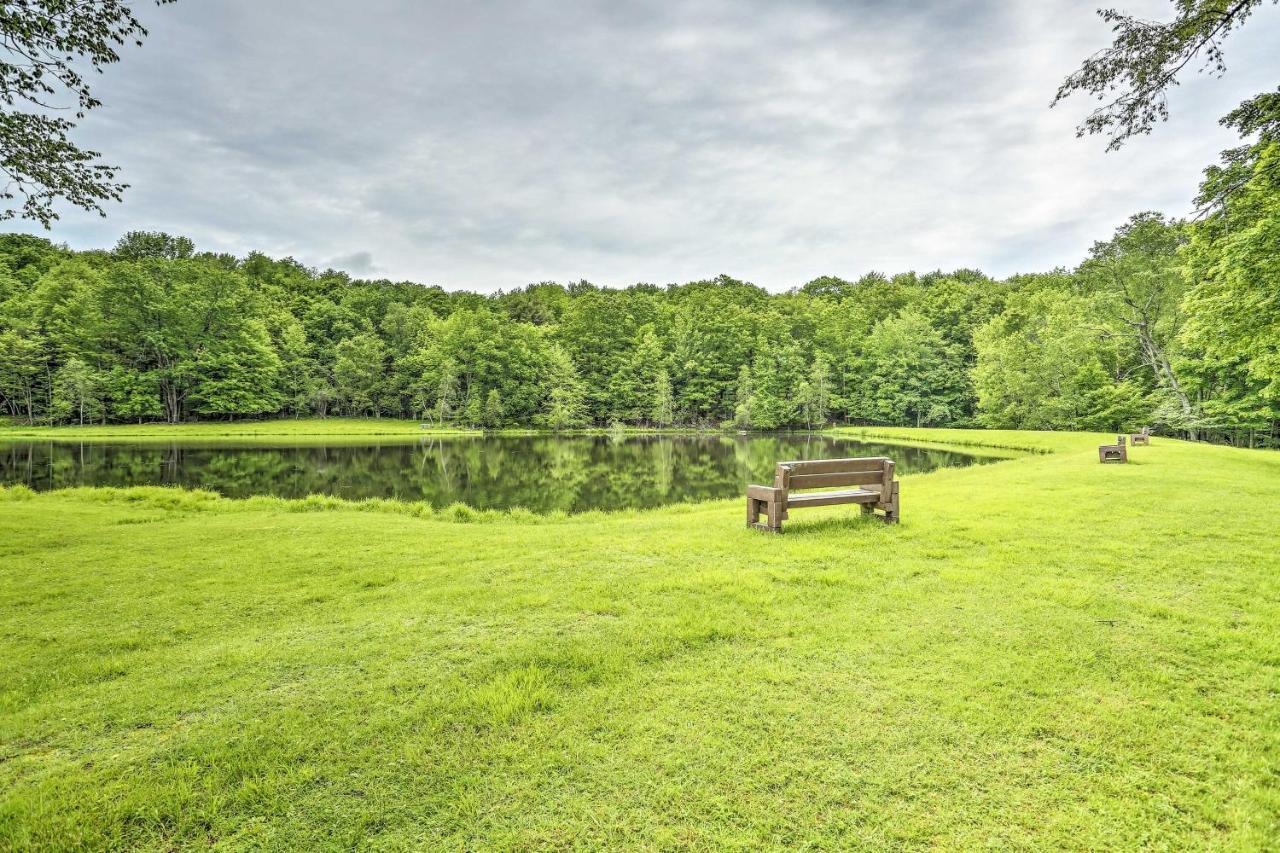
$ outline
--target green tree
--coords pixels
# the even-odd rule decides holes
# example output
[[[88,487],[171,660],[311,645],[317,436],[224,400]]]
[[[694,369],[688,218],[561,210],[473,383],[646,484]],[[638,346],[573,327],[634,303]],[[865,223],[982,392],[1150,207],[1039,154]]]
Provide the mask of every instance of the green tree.
[[[800,406],[802,418],[809,429],[826,424],[828,420],[831,397],[831,378],[829,365],[824,354],[818,353],[815,357],[810,369],[808,379],[802,383],[797,394],[797,399]]]
[[[1246,181],[1222,209],[1199,224],[1184,255],[1188,287],[1181,310],[1186,319],[1178,342],[1187,349],[1184,368],[1192,373],[1192,390],[1203,403],[1203,415],[1209,426],[1217,430],[1269,431],[1280,418],[1280,305],[1276,298],[1280,269],[1280,144],[1263,145]]]
[[[663,366],[663,353],[653,325],[646,324],[638,330],[632,347],[610,380],[610,402],[613,417],[626,422],[637,423],[648,418],[654,407],[654,379]]]
[[[877,323],[867,338],[862,355],[862,373],[855,416],[877,423],[923,426],[951,423],[963,409],[968,390],[968,378],[961,359],[951,352],[942,336],[919,313],[905,312]]]
[[[1112,44],[1089,57],[1062,83],[1053,101],[1054,106],[1079,91],[1104,102],[1092,111],[1078,129],[1078,135],[1105,134],[1109,136],[1108,150],[1118,149],[1132,136],[1150,133],[1156,123],[1168,119],[1167,93],[1187,67],[1194,64],[1221,77],[1226,68],[1222,40],[1245,21],[1265,0],[1173,0],[1174,19],[1163,23],[1122,13],[1114,8],[1097,11],[1115,34]]]
[[[57,263],[39,277],[25,298],[23,325],[41,335],[47,342],[49,360],[60,362],[79,355],[95,361],[99,348],[96,336],[101,318],[94,300],[102,285],[102,277],[99,271],[83,257],[72,257]]]
[[[638,328],[653,319],[654,311],[651,295],[626,291],[609,291],[580,286],[564,308],[562,319],[556,329],[554,338],[572,357],[585,384],[589,410],[594,418],[602,419],[630,406],[630,401],[615,402],[614,392],[617,387],[613,379],[623,368],[634,345]]]
[[[1097,298],[1051,289],[1017,294],[1004,311],[976,333],[977,361],[973,374],[978,396],[979,423],[991,428],[1120,430],[1146,420],[1152,409],[1142,388],[1128,376],[1137,368],[1135,357],[1125,351],[1122,339],[1097,326]]]
[[[751,372],[750,423],[757,429],[775,429],[793,424],[799,415],[796,394],[803,377],[802,360],[797,348],[790,341],[769,341],[762,336],[757,340],[756,353]]]
[[[113,349],[113,358],[133,369],[151,375],[157,382],[165,419],[174,424],[184,419],[189,412],[189,399],[198,375],[197,362],[208,364],[209,353],[234,351],[247,336],[255,333],[246,330],[262,307],[241,272],[208,258],[177,260],[148,258],[138,261],[119,261],[105,268],[102,287],[95,293],[98,322],[95,334],[102,345]]]
[[[103,413],[101,380],[92,367],[77,357],[72,357],[54,374],[51,411],[55,420],[74,420],[82,426],[87,419],[92,420],[99,418]]]
[[[127,365],[115,365],[103,378],[103,387],[108,403],[108,410],[112,418],[120,420],[135,420],[139,422],[163,418],[165,414],[161,399],[159,378],[153,372],[141,371]]]
[[[1220,158],[1221,164],[1208,167],[1196,200],[1202,216],[1219,211],[1239,192],[1251,186],[1256,192],[1259,185],[1276,178],[1280,165],[1274,156],[1264,158],[1265,154],[1280,144],[1280,89],[1274,92],[1265,93],[1245,103],[1225,116],[1220,123],[1237,131],[1246,143],[1223,151]]]
[[[493,429],[500,428],[504,421],[504,409],[498,389],[491,389],[486,396],[481,417],[483,425]]]
[[[306,397],[311,409],[319,418],[323,419],[327,417],[331,406],[337,401],[337,390],[330,377],[322,374],[313,377],[311,382],[306,391]]]
[[[285,313],[280,322],[277,349],[279,361],[278,388],[283,410],[297,417],[313,410],[323,418],[325,405],[317,406],[321,382],[318,367],[314,361],[304,327],[292,314]]]
[[[543,333],[531,325],[511,322],[487,307],[457,309],[433,331],[430,342],[415,354],[415,363],[420,366],[424,382],[439,383],[448,370],[455,370],[461,394],[465,400],[494,389],[500,393],[506,420],[531,424],[542,412],[546,394],[544,369],[548,344]],[[483,407],[484,397],[480,396],[478,405]]]
[[[733,416],[736,407],[735,384],[741,366],[752,359],[752,344],[758,333],[761,316],[767,312],[768,294],[760,288],[723,276],[714,280],[691,283],[668,291],[668,309],[673,317],[663,326],[671,328],[672,351],[668,363],[676,393],[676,409],[692,421],[721,421]]]
[[[546,372],[548,391],[542,424],[554,430],[560,430],[583,426],[588,422],[585,387],[571,358],[561,347],[554,345],[549,348]]]
[[[381,402],[387,357],[386,349],[379,337],[371,332],[365,332],[354,337],[340,341],[335,349],[334,374],[336,390],[348,413],[382,415]]]
[[[512,320],[546,327],[555,326],[560,320],[569,302],[568,290],[561,285],[553,282],[543,282],[503,294],[499,293],[497,298]]]
[[[468,392],[463,409],[465,422],[470,426],[475,427],[483,425],[484,421],[484,403],[479,388],[472,388]]]
[[[1151,400],[1140,384],[1130,379],[1117,380],[1106,374],[1098,359],[1087,363],[1077,371],[1075,380],[1078,387],[1088,390],[1081,415],[1077,423],[1077,428],[1084,430],[1114,432],[1130,431],[1151,420],[1152,412]]]
[[[120,60],[117,49],[130,41],[140,45],[147,32],[125,2],[113,0],[71,3],[64,0],[17,0],[0,6],[0,40],[11,61],[0,62],[0,102],[5,108],[0,114],[0,168],[8,178],[0,198],[21,201],[19,208],[5,208],[0,220],[19,216],[41,222],[46,228],[58,217],[53,204],[61,199],[81,208],[103,214],[102,202],[120,199],[125,186],[116,180],[118,168],[101,163],[99,153],[81,148],[68,137],[80,118],[102,104],[92,93],[85,75],[89,70],[101,73],[104,67]],[[58,111],[74,116],[66,119]]]
[[[458,376],[456,363],[451,359],[446,358],[441,367],[436,385],[436,412],[441,423],[447,423],[453,415],[458,393]]]
[[[1088,258],[1079,268],[1078,275],[1086,291],[1101,296],[1094,303],[1111,332],[1128,338],[1135,344],[1156,383],[1176,407],[1168,421],[1195,434],[1196,413],[1193,404],[1174,367],[1180,329],[1183,319],[1180,305],[1185,286],[1185,280],[1178,252],[1186,241],[1185,230],[1181,223],[1164,220],[1158,213],[1135,214],[1110,240],[1095,243]]]
[[[753,410],[754,384],[751,369],[747,364],[743,364],[739,369],[736,387],[733,423],[739,430],[750,430],[753,425]]]
[[[191,398],[194,410],[200,414],[233,417],[238,414],[259,414],[279,411],[283,401],[278,389],[280,361],[272,347],[269,334],[260,321],[251,320],[237,328],[233,334],[221,337],[201,350],[191,368]]]
[[[312,270],[291,259],[196,254],[189,241],[161,233],[128,233],[112,252],[75,252],[26,235],[0,235],[0,410],[23,419],[71,418],[69,382],[81,365],[93,366],[103,411],[85,419],[137,420],[311,412],[426,417],[470,423],[535,424],[562,429],[592,422],[735,423],[741,428],[816,427],[836,418],[894,424],[1040,426],[1102,430],[1161,422],[1240,442],[1268,443],[1277,431],[1277,323],[1271,300],[1279,157],[1260,134],[1229,170],[1207,171],[1205,186],[1230,179],[1239,188],[1192,226],[1141,214],[1093,251],[1079,268],[993,281],[973,269],[821,280],[780,295],[726,277],[663,288],[645,285],[610,291],[581,283],[486,296]],[[492,391],[502,405],[500,420],[484,410]]]
[[[34,424],[36,417],[37,387],[45,366],[42,341],[10,331],[0,332],[0,398],[11,415],[24,417],[29,424]]]
[[[123,260],[136,261],[150,258],[172,260],[190,259],[194,254],[194,242],[187,237],[171,235],[163,232],[129,231],[118,240],[113,250],[115,256]]]
[[[671,426],[675,420],[674,401],[674,395],[670,377],[666,369],[662,368],[658,372],[654,385],[654,390],[652,408],[649,415],[655,425],[665,428]]]

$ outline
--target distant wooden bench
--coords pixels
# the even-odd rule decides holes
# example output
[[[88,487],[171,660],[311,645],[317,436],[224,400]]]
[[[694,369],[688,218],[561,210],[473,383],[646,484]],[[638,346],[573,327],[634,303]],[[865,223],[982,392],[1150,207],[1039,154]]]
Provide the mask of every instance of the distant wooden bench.
[[[787,462],[776,465],[774,486],[750,485],[747,490],[747,526],[775,533],[781,532],[782,521],[788,518],[790,509],[834,505],[859,504],[866,515],[880,508],[887,523],[896,523],[900,520],[899,499],[899,482],[894,479],[895,462],[884,457],[871,457]],[[805,492],[801,490],[843,486],[852,488],[833,491]],[[760,516],[765,515],[766,523],[760,524]]]
[[[1102,445],[1098,447],[1099,455],[1099,461],[1102,463],[1127,463],[1127,455],[1126,440],[1124,435],[1118,435],[1114,445]]]
[[[1144,426],[1140,432],[1130,434],[1130,444],[1133,446],[1141,445],[1146,446],[1150,446],[1150,434],[1149,427]]]

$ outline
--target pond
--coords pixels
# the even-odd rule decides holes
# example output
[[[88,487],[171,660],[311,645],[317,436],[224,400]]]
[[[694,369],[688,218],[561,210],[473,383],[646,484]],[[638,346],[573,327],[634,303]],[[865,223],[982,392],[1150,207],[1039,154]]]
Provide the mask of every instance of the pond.
[[[74,486],[167,485],[208,489],[232,498],[263,494],[295,498],[318,492],[349,499],[380,497],[427,502],[439,508],[458,501],[479,508],[525,507],[536,512],[636,508],[741,496],[748,482],[770,483],[776,461],[851,456],[890,456],[901,474],[993,461],[993,457],[954,451],[871,443],[809,434],[725,435],[684,435],[461,436],[444,438],[362,439],[354,441],[233,439],[209,441],[70,441],[26,440],[0,443],[0,482],[44,490]]]

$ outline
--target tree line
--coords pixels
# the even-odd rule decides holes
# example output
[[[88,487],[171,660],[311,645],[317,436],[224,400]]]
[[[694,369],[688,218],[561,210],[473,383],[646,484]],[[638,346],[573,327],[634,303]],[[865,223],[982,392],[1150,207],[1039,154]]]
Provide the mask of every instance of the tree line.
[[[0,236],[0,410],[26,423],[72,423],[346,415],[411,417],[438,424],[564,429],[614,423],[643,426],[733,426],[743,429],[811,428],[830,423],[1117,430],[1148,423],[1193,436],[1267,445],[1276,441],[1280,406],[1280,146],[1270,142],[1210,174],[1204,192],[1231,180],[1237,190],[1208,216],[1190,223],[1143,212],[1096,245],[1077,267],[996,280],[974,270],[818,279],[777,295],[729,276],[677,285],[608,289],[588,283],[542,283],[487,295],[404,282],[354,280],[342,272],[312,270],[291,259],[199,253],[187,238],[144,232],[127,233],[111,251],[72,251],[42,238],[13,234]]]

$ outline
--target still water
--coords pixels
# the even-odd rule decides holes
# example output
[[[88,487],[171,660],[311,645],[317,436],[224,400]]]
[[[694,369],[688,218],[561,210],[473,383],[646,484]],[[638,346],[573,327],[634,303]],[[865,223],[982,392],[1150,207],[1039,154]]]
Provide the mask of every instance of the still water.
[[[109,442],[24,441],[0,443],[0,483],[22,483],[39,490],[78,486],[167,485],[208,489],[233,498],[264,494],[293,498],[319,492],[350,499],[382,497],[427,501],[438,508],[459,501],[478,508],[524,507],[536,511],[638,508],[740,496],[749,482],[769,483],[776,461],[849,456],[890,456],[901,474],[993,461],[963,452],[868,443],[804,434],[769,435],[559,436],[503,436],[361,440],[357,443],[266,442],[253,440]]]

